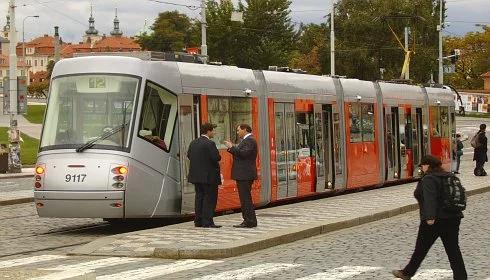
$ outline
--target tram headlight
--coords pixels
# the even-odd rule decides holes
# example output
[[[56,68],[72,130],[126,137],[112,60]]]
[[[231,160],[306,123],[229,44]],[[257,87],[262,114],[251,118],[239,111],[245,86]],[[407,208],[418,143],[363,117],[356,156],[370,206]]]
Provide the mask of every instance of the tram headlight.
[[[111,187],[115,188],[120,189],[124,187],[124,183],[115,183],[111,185],[113,186]]]
[[[116,167],[112,169],[112,173],[122,175],[126,175],[128,172],[128,168],[125,166],[119,166],[117,167]]]
[[[41,166],[37,166],[35,169],[36,174],[39,175],[43,175],[45,171],[43,167]]]
[[[113,179],[114,181],[121,182],[125,180],[125,177],[122,175],[116,175],[118,176],[114,176]]]

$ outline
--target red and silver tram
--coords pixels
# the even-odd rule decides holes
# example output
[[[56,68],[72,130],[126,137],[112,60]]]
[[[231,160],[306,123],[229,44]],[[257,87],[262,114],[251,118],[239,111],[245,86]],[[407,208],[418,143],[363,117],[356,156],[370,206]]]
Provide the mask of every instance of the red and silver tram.
[[[454,104],[451,90],[398,84],[267,71],[256,71],[234,67],[162,61],[148,61],[135,58],[102,56],[68,59],[58,62],[54,69],[36,169],[35,201],[39,215],[45,217],[145,218],[182,215],[193,212],[194,188],[187,181],[188,161],[185,156],[188,145],[198,134],[200,124],[208,121],[218,125],[214,140],[222,156],[221,165],[223,184],[219,187],[218,210],[239,208],[236,186],[230,175],[232,160],[222,141],[235,138],[234,129],[239,123],[250,123],[259,144],[258,170],[260,175],[252,190],[254,204],[263,205],[275,201],[321,193],[379,185],[417,177],[417,165],[422,155],[431,153],[441,158],[446,167],[450,166],[451,138],[454,133]]]

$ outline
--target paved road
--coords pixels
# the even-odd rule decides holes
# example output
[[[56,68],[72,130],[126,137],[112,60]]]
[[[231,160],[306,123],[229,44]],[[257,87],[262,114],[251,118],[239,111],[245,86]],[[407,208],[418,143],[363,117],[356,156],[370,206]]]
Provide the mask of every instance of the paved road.
[[[25,268],[35,268],[62,271],[95,271],[98,279],[104,280],[113,279],[137,280],[148,279],[217,279],[221,280],[270,279],[286,280],[293,279],[310,280],[317,279],[330,280],[348,279],[357,280],[372,279],[383,280],[394,279],[388,272],[394,268],[400,268],[407,260],[413,249],[418,222],[418,212],[410,213],[348,229],[343,230],[237,257],[223,260],[166,260],[135,258],[68,257],[61,251],[44,252],[35,256],[19,256],[0,259],[0,269]],[[461,245],[470,279],[479,280],[490,280],[490,270],[488,263],[490,248],[490,225],[488,218],[490,211],[488,204],[490,192],[470,197],[469,205],[462,223],[461,236]],[[453,278],[441,242],[437,241],[418,273],[413,279],[448,280]]]

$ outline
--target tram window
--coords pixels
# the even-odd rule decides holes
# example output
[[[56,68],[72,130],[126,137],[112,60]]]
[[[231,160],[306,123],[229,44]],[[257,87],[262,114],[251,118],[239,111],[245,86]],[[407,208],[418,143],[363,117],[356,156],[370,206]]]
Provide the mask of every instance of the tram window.
[[[249,98],[231,97],[231,126],[232,130],[231,131],[235,132],[237,126],[244,123],[252,126],[252,113],[251,115],[252,108],[251,99]]]
[[[374,105],[372,104],[363,104],[361,105],[362,111],[362,138],[364,142],[373,142],[374,140]]]
[[[360,104],[356,103],[352,104],[349,104],[350,124],[350,142],[353,143],[362,142],[362,136],[361,119],[360,108]]]
[[[449,137],[449,119],[448,108],[446,107],[430,107],[430,119],[432,134],[433,137],[445,137],[445,138]]]
[[[216,143],[218,149],[226,149],[223,141],[228,140],[237,141],[235,131],[237,126],[243,123],[252,124],[252,117],[251,110],[252,112],[251,98],[246,98],[234,97],[230,98],[224,97],[210,97],[208,99],[208,121],[217,125],[215,138],[211,139]]]
[[[212,139],[216,144],[218,149],[225,149],[224,141],[231,139],[230,111],[230,102],[229,98],[219,97],[208,97],[208,121],[218,126],[215,129],[215,135]]]
[[[449,131],[449,116],[448,107],[440,107],[440,116],[441,130],[442,133],[441,134],[442,137],[447,138],[450,136]]]
[[[142,113],[138,135],[145,140],[166,151],[169,151],[171,141],[173,133],[177,111],[177,97],[166,90],[152,83],[148,83],[145,90]]]

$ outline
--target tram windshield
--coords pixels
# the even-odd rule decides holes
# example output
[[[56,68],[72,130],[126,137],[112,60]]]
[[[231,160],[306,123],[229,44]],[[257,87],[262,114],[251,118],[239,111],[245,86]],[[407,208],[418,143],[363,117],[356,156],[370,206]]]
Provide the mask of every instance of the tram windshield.
[[[95,149],[106,149],[128,151],[130,141],[129,133],[133,125],[133,109],[137,96],[140,80],[136,77],[99,74],[95,75],[78,75],[55,78],[52,83],[41,142],[41,150],[78,148],[91,141],[95,143],[89,147]],[[105,134],[110,136],[93,141]]]

